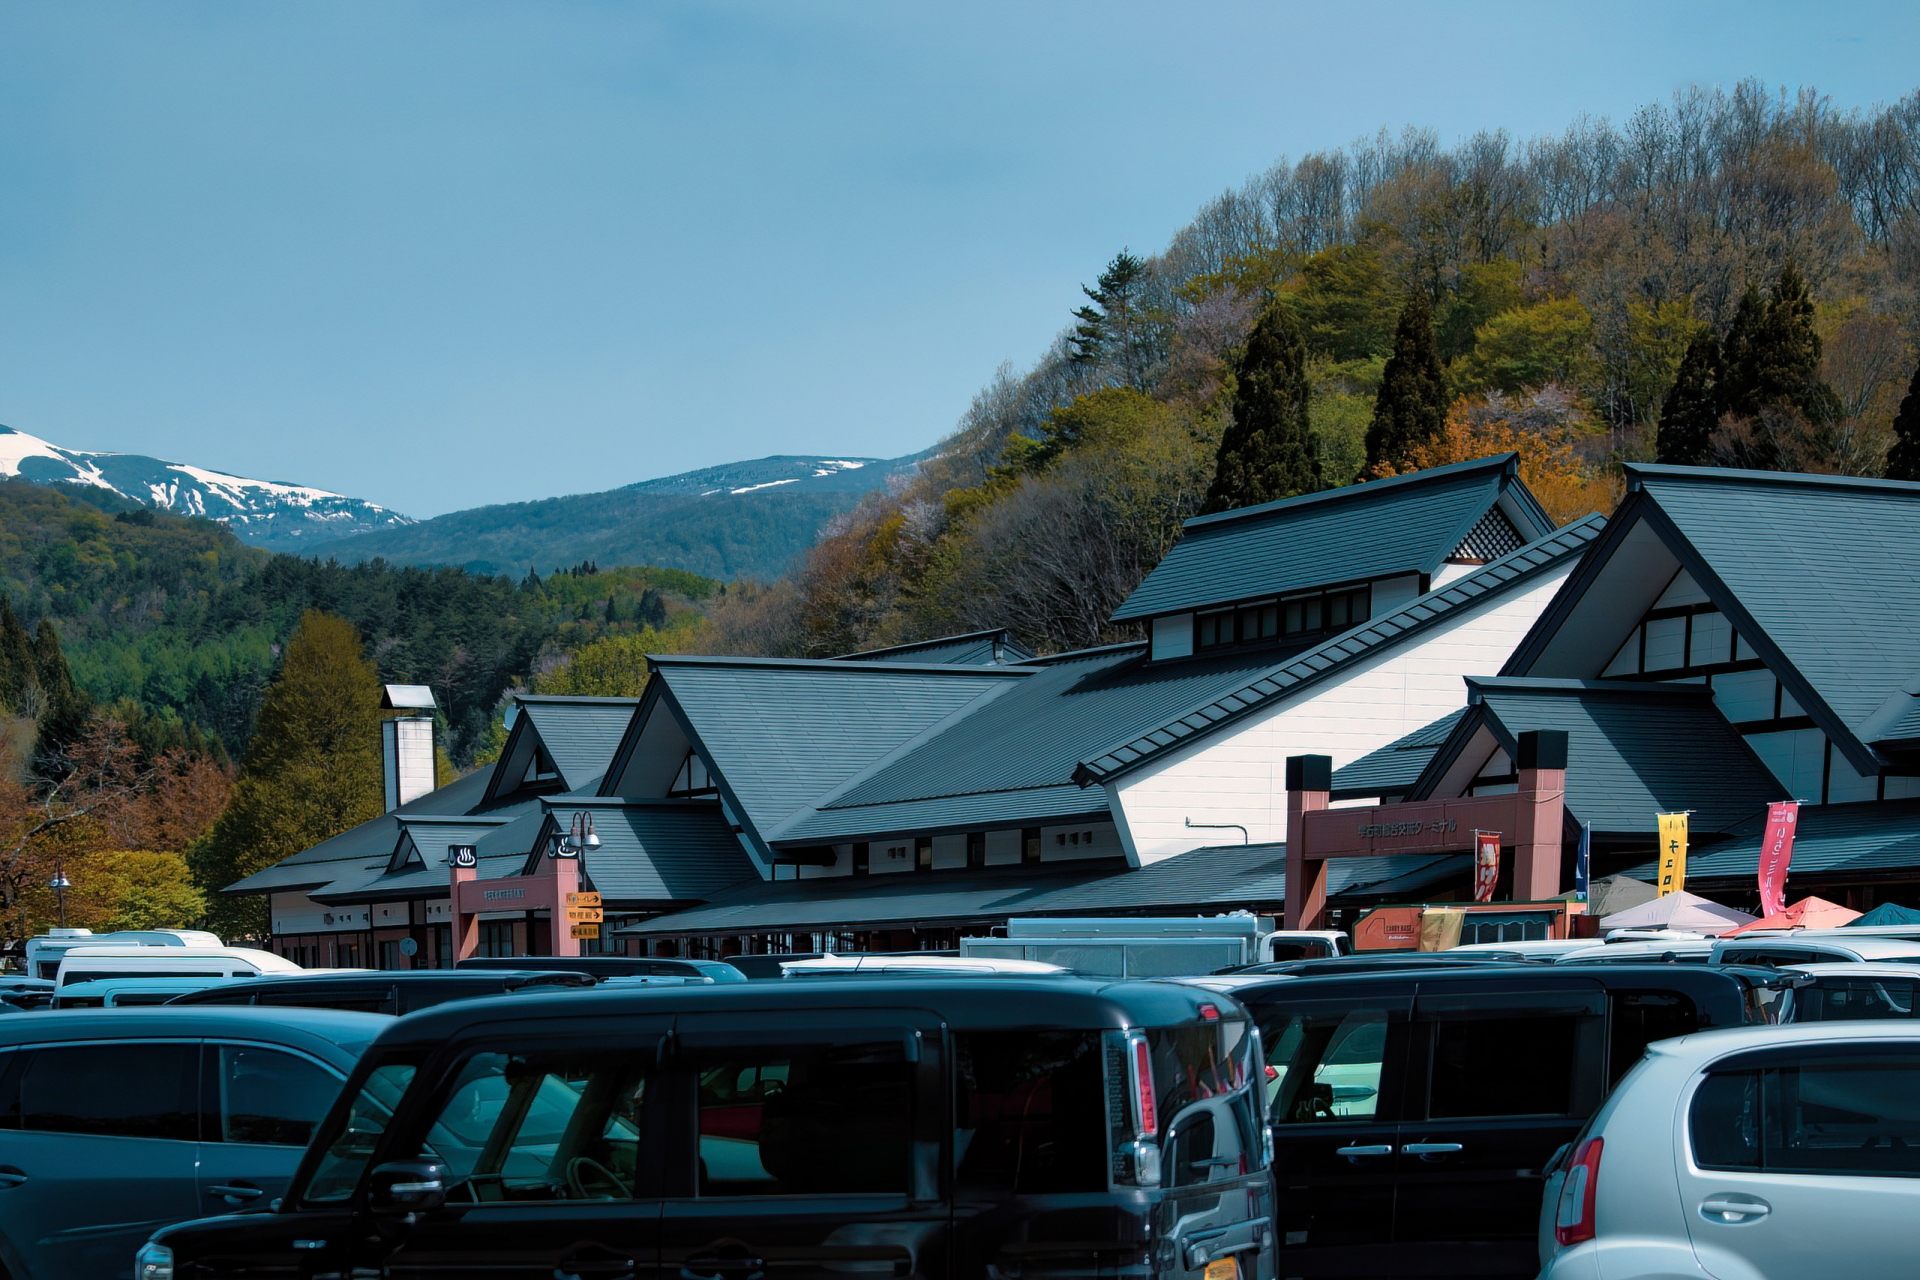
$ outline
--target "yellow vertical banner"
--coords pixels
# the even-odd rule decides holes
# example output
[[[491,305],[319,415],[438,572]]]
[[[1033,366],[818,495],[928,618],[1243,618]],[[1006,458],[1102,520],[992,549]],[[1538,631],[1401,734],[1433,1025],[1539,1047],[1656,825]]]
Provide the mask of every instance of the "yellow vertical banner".
[[[1688,840],[1688,812],[1657,814],[1660,850],[1657,881],[1658,895],[1664,896],[1684,889]]]

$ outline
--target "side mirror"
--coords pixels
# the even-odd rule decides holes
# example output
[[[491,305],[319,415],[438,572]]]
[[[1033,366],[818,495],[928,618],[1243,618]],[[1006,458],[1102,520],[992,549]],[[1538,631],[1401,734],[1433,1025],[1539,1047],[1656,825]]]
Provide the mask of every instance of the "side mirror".
[[[383,1214],[410,1214],[438,1209],[446,1203],[446,1174],[443,1167],[433,1161],[394,1161],[377,1166],[371,1173],[368,1206],[372,1212]]]

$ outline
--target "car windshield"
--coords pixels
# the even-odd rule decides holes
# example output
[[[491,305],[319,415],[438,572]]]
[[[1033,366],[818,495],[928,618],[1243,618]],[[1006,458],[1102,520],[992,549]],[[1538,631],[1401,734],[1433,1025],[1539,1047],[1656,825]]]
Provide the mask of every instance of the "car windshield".
[[[364,1080],[339,1131],[331,1136],[298,1200],[307,1204],[327,1204],[348,1201],[418,1066],[412,1059],[395,1059],[376,1066]]]

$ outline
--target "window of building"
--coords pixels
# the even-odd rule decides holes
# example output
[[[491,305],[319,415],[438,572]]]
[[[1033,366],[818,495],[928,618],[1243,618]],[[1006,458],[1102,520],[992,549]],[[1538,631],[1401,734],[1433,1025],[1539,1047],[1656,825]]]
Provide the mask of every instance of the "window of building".
[[[870,843],[860,842],[852,844],[852,874],[858,876],[869,874],[870,866]]]
[[[704,763],[695,752],[689,749],[681,764],[667,793],[670,798],[717,797],[718,789],[708,772]]]
[[[986,864],[986,832],[968,832],[966,839],[966,864],[970,869],[983,868]]]
[[[1281,639],[1342,631],[1369,620],[1371,588],[1363,586],[1252,603],[1227,610],[1198,614],[1195,618],[1195,650],[1210,650],[1272,642]]]
[[[1022,862],[1028,864],[1038,864],[1042,859],[1042,848],[1041,831],[1037,828],[1022,829]]]
[[[516,922],[508,920],[479,921],[479,955],[489,957],[510,957],[516,955],[514,932]]]
[[[931,871],[933,867],[933,842],[931,837],[916,837],[914,843],[914,867],[916,871]]]

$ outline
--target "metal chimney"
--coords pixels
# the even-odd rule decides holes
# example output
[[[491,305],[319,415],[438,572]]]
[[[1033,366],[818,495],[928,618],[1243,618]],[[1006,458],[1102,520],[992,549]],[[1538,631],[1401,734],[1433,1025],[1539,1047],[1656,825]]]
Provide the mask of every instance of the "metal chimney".
[[[382,736],[386,810],[390,811],[435,789],[434,698],[430,687],[422,685],[385,685],[381,704],[384,709],[399,709],[409,713],[382,720]]]

